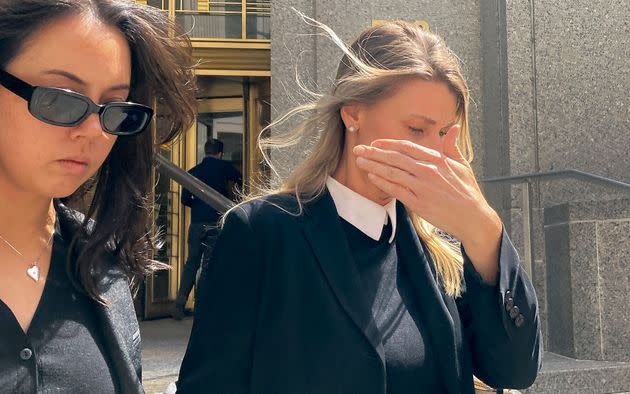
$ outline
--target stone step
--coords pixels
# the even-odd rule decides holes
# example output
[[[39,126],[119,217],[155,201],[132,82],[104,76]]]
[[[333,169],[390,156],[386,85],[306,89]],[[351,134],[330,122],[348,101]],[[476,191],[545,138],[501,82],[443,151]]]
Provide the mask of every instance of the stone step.
[[[543,359],[543,367],[535,383],[528,390],[522,390],[523,394],[556,394],[560,393],[583,394],[621,394],[630,392],[630,362],[614,362],[583,360],[577,360],[552,353],[546,352]]]

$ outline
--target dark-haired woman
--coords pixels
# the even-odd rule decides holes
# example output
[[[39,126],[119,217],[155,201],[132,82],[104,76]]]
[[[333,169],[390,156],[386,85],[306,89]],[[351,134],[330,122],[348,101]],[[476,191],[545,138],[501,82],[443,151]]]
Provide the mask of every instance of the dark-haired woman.
[[[170,129],[158,142],[168,141],[189,125],[193,118],[194,91],[192,81],[190,45],[186,39],[170,39],[171,23],[156,9],[121,0],[0,0],[0,392],[142,393],[139,331],[129,287],[130,281],[153,268],[147,254],[152,245],[147,235],[148,215],[146,200],[149,191],[154,142],[148,126],[152,119],[152,104],[157,100],[172,110]],[[86,215],[81,215],[63,205],[59,200],[74,195],[91,177],[95,183],[94,195]]]

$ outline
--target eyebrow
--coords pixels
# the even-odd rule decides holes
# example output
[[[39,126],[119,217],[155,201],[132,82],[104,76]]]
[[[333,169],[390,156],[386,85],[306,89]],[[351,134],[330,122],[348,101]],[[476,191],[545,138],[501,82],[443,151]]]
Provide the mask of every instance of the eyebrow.
[[[46,70],[43,74],[50,75],[56,75],[64,77],[82,86],[86,86],[88,84],[77,76],[71,73],[61,70],[54,69],[50,70]],[[124,90],[130,90],[130,84],[118,84],[108,88],[107,91]]]
[[[435,120],[428,116],[421,114],[411,114],[412,118],[413,117],[419,118],[424,120],[432,125],[436,124],[437,123]]]
[[[422,114],[411,114],[412,118],[413,117],[419,118],[424,120],[428,123],[432,125],[438,124],[437,123],[437,121],[430,117]],[[443,127],[445,128],[449,128],[454,125],[457,124],[457,120],[455,120]]]

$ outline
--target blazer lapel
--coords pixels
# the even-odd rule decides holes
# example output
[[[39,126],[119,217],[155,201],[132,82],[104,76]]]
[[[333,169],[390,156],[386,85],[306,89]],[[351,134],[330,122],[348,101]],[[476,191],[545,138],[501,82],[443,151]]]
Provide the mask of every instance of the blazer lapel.
[[[101,258],[100,264],[96,264],[93,274],[97,279],[97,289],[101,297],[109,303],[105,305],[95,303],[95,308],[102,330],[102,337],[104,341],[104,349],[107,353],[111,361],[111,365],[119,390],[124,393],[144,393],[141,382],[140,335],[127,279],[125,275],[112,259]],[[84,218],[82,214],[68,208],[55,200],[55,207],[58,215],[60,230],[64,239],[71,241]]]
[[[104,272],[99,274],[100,280],[98,286],[101,296],[109,303],[105,305],[98,304],[97,309],[103,329],[103,337],[113,363],[112,362],[121,391],[125,393],[144,393],[140,379],[141,373],[140,346],[140,335],[127,281],[124,274],[117,266],[104,267]]]
[[[398,225],[396,238],[398,253],[399,264],[403,265],[409,274],[413,289],[419,301],[418,305],[422,314],[421,321],[427,328],[435,357],[443,377],[444,382],[449,393],[460,393],[461,369],[460,362],[458,358],[456,341],[453,320],[445,301],[448,297],[443,293],[438,284],[432,261],[430,256],[419,239],[407,212],[402,203],[397,203],[397,221]]]
[[[375,349],[382,363],[384,373],[385,359],[381,336],[373,319],[371,309],[364,297],[364,293],[359,274],[354,264],[352,255],[332,198],[326,190],[324,194],[316,201],[305,206],[304,223],[304,230],[307,238],[328,281],[340,304]]]

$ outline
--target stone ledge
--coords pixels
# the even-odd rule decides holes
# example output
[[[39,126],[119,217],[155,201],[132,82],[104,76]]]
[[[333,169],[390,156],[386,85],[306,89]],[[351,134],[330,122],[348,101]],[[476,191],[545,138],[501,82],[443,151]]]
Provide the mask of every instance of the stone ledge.
[[[550,225],[578,221],[590,221],[594,220],[598,221],[616,219],[630,219],[630,199],[614,199],[602,201],[584,201],[567,203],[545,208],[544,219],[544,225]]]
[[[622,362],[613,362],[582,360],[577,360],[547,352],[544,356],[543,367],[535,383],[528,390],[523,390],[523,394],[555,394],[560,393],[585,394],[623,393],[630,389],[630,363]]]

